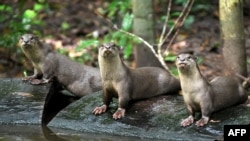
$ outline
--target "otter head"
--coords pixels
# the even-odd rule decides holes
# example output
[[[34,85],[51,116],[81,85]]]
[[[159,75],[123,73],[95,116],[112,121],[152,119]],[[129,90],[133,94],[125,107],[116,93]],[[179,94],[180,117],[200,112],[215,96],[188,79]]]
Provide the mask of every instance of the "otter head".
[[[31,48],[36,46],[38,39],[38,37],[32,34],[25,34],[21,36],[19,40],[19,45],[24,48]]]
[[[119,48],[115,43],[111,42],[110,43],[106,43],[100,46],[99,49],[99,55],[103,57],[112,57],[119,56],[120,49]]]
[[[178,69],[181,70],[188,70],[192,68],[196,67],[197,63],[197,59],[198,59],[197,57],[190,54],[179,54],[176,59],[176,62],[175,63]]]

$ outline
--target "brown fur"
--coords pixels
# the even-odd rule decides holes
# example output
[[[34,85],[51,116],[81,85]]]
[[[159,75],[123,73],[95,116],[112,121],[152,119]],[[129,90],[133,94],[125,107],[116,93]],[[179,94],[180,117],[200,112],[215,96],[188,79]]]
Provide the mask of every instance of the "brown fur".
[[[20,38],[19,43],[24,53],[29,59],[32,63],[34,67],[34,75],[24,78],[24,80],[29,80],[33,84],[38,84],[47,83],[54,79],[60,83],[65,88],[71,92],[75,95],[80,97],[93,92],[101,90],[102,86],[101,82],[101,78],[99,69],[88,66],[75,62],[67,57],[60,54],[56,52],[51,48],[40,42],[36,36],[32,34],[25,34]],[[37,79],[41,75],[43,76],[41,80]]]
[[[212,113],[223,109],[246,101],[247,97],[242,86],[237,80],[237,79],[231,76],[222,76],[214,78],[212,81],[208,82],[202,75],[197,64],[197,58],[189,54],[179,54],[176,60],[176,64],[178,69],[184,101],[188,112],[190,116],[186,119],[181,122],[181,126],[188,126],[192,124],[194,120],[195,112],[201,112],[202,118],[198,121],[196,123],[197,126],[202,126],[208,123],[210,117]]]
[[[119,53],[119,47],[112,43],[108,43],[103,45],[99,49],[99,56],[98,54],[99,63],[102,79],[103,88],[104,104],[103,106],[95,108],[93,112],[95,114],[100,114],[106,111],[113,97],[118,97],[118,110],[114,113],[113,118],[117,119],[123,117],[125,114],[125,108],[127,108],[129,101],[134,100],[144,99],[163,94],[172,93],[177,93],[180,89],[180,82],[167,71],[160,68],[154,67],[144,67],[140,68],[132,69],[126,66],[121,59]]]

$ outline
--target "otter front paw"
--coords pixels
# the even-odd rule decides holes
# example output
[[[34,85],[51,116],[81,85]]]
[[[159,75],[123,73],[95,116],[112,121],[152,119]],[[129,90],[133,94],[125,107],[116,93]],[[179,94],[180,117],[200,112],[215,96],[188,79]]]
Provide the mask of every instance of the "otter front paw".
[[[38,85],[42,83],[42,80],[37,79],[34,79],[30,80],[30,83],[34,85]]]
[[[206,125],[208,123],[209,119],[208,117],[202,117],[201,119],[196,122],[196,126],[200,127]]]
[[[125,116],[125,109],[121,108],[118,108],[116,112],[113,114],[113,118],[116,120],[117,119],[119,119]]]
[[[189,116],[189,117],[183,120],[182,119],[181,126],[184,127],[191,125],[194,121],[194,120],[193,116]]]
[[[51,81],[49,79],[45,79],[39,80],[41,79],[32,79],[30,82],[31,84],[36,85],[49,83]]]
[[[36,76],[26,76],[28,77],[24,77],[23,76],[22,81],[31,81],[36,78],[34,77]]]
[[[102,113],[106,112],[107,108],[107,106],[105,105],[100,106],[102,107],[96,107],[93,111],[92,113],[96,115],[102,114]]]

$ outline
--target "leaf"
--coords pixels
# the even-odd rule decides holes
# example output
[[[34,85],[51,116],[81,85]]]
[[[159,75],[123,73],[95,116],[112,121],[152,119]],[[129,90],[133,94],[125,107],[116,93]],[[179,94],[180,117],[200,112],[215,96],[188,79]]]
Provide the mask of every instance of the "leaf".
[[[90,46],[98,46],[99,42],[98,40],[94,39],[90,39],[88,40],[81,40],[79,44],[76,48],[76,51],[81,51],[81,50],[86,48]]]
[[[192,25],[190,24],[193,24],[195,17],[192,15],[191,15],[187,17],[184,23],[184,27],[188,28]]]
[[[169,20],[167,23],[169,27],[171,27],[175,24],[173,20]]]
[[[44,9],[45,6],[42,4],[36,3],[35,2],[33,10],[34,9],[35,11],[39,11],[43,9]]]
[[[174,55],[169,55],[164,58],[166,60],[164,61],[168,61],[172,62],[176,60],[176,56]]]
[[[124,51],[124,58],[127,59],[129,58],[133,51],[133,49],[132,44],[127,44]]]
[[[248,58],[247,61],[248,64],[250,64],[250,58]]]
[[[174,12],[170,14],[172,18],[173,17],[177,17],[180,16],[181,12]]]
[[[70,27],[69,23],[65,22],[64,21],[61,25],[61,28],[64,30],[66,30]]]
[[[172,75],[173,74],[174,76],[178,76],[178,69],[175,67],[171,67],[170,65],[169,69]]]
[[[29,19],[34,19],[37,15],[37,13],[33,10],[28,9],[26,10],[25,11],[23,15],[24,18]]]
[[[110,18],[114,16],[117,11],[118,7],[117,5],[117,1],[114,1],[110,3],[108,7],[108,12],[109,10],[108,14],[108,18],[109,16]]]
[[[198,59],[197,64],[201,64],[204,60],[204,58],[198,57]]]
[[[128,13],[126,13],[122,21],[122,29],[127,31],[132,27],[133,15]]]
[[[0,5],[0,11],[6,11],[11,12],[12,8],[10,6],[4,5]]]

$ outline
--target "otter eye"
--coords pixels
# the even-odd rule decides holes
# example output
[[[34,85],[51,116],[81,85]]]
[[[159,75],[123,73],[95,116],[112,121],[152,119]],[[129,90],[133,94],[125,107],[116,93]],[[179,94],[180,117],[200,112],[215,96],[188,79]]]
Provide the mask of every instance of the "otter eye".
[[[104,46],[102,45],[100,45],[99,48],[104,48]]]
[[[187,56],[189,57],[186,59],[190,60],[191,58],[191,56]]]

